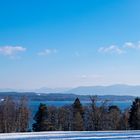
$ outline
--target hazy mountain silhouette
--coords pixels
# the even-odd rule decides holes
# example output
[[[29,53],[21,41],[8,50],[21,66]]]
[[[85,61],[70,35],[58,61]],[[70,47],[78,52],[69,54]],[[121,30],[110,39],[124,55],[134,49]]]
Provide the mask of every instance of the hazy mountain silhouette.
[[[81,94],[83,95],[84,93],[84,95],[89,94],[94,95],[92,94],[97,95],[128,95],[139,96],[140,94],[140,86],[124,85],[112,85],[110,86],[83,86],[72,89],[66,92],[68,93]]]

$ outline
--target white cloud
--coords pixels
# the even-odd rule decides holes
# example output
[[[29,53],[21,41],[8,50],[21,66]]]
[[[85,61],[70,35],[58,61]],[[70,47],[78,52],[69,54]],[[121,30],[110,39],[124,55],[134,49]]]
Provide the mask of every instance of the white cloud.
[[[47,56],[51,54],[57,53],[57,50],[55,49],[46,49],[43,51],[38,53],[39,56]]]
[[[82,79],[95,79],[102,78],[104,76],[100,74],[87,75],[85,74],[82,75],[78,77]]]
[[[140,50],[140,41],[133,43],[135,42],[131,42],[129,41],[127,42],[126,42],[122,45],[118,46],[116,45],[112,45],[108,47],[100,47],[98,50],[98,52],[107,53],[113,53],[120,54],[127,53],[129,49],[130,50],[133,50],[131,49],[138,51],[136,50]]]
[[[132,48],[133,49],[138,47],[132,42],[125,42],[123,46],[125,48]]]
[[[120,54],[124,53],[124,50],[115,45],[112,45],[108,47],[102,47],[98,49],[99,52],[108,53],[113,53]]]
[[[123,46],[124,49],[131,49],[136,50],[140,49],[140,41],[136,42],[135,43],[133,42],[125,42]]]
[[[3,55],[12,57],[16,55],[17,53],[26,51],[26,48],[25,48],[21,46],[2,46],[4,47],[0,47],[0,54]]]

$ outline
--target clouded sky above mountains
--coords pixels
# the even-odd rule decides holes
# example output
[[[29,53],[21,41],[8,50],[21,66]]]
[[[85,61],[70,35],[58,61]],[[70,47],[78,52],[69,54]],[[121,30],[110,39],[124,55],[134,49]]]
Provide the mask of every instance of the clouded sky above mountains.
[[[46,86],[47,87],[73,87],[80,86],[103,85],[107,85],[119,83],[128,84],[140,84],[140,5],[140,1],[124,0],[47,0],[25,0],[21,1],[17,0],[1,0],[0,3],[0,88],[4,88],[8,87],[13,88],[37,88]]]

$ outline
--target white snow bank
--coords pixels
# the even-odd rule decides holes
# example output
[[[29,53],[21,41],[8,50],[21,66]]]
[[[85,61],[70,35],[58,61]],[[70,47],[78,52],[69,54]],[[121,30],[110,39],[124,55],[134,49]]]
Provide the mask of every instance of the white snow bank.
[[[62,132],[64,131],[56,131],[54,132],[38,132],[20,133],[6,133],[0,134],[0,140],[33,140],[85,140],[83,139],[88,140],[118,140],[116,139],[122,140],[126,140],[131,139],[136,140],[140,140],[140,131],[91,131],[75,132],[69,131]]]

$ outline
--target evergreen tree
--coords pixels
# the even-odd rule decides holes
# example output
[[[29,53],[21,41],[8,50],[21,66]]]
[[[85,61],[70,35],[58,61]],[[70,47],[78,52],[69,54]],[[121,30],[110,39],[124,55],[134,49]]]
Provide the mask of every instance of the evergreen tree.
[[[83,124],[84,120],[83,122],[84,114],[84,110],[81,103],[80,102],[80,101],[77,97],[76,99],[72,107],[73,107],[73,130],[76,131],[80,131],[84,130],[84,122]]]
[[[140,98],[136,98],[131,107],[130,112],[129,122],[130,128],[136,130],[140,130]]]
[[[33,124],[33,131],[51,131],[52,130],[52,126],[50,122],[48,120],[48,113],[47,108],[45,104],[40,104],[39,109],[35,115],[34,120],[37,122]]]
[[[79,98],[76,98],[76,99],[73,104],[73,112],[74,116],[78,111],[82,117],[83,119],[84,115],[83,117],[84,113],[84,110],[80,101]]]

